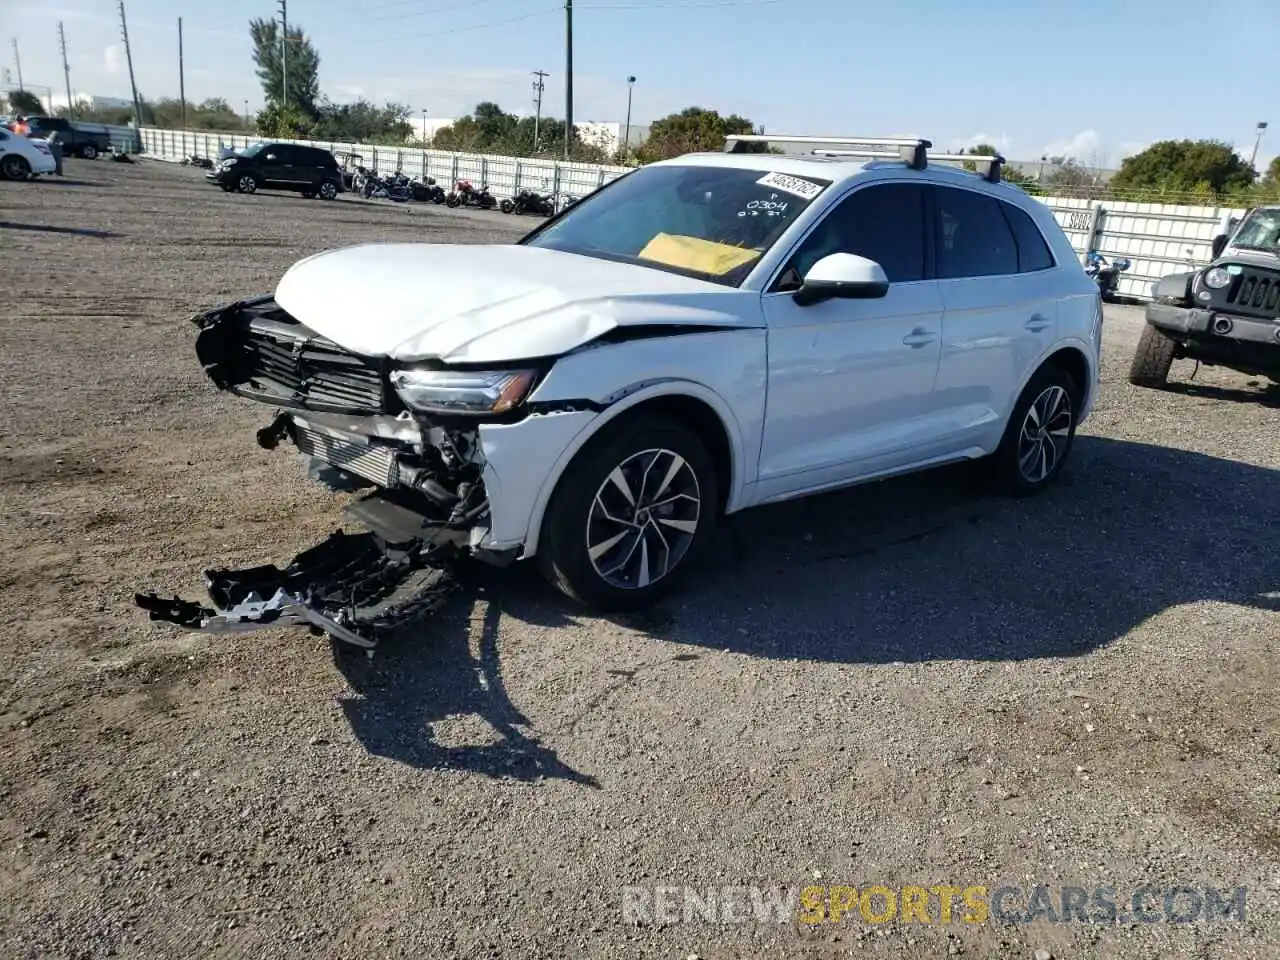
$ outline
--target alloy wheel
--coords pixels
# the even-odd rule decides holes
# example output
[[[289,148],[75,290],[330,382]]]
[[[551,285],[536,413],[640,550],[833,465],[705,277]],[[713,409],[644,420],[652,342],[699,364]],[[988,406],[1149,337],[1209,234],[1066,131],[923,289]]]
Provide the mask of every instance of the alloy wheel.
[[[325,181],[320,185],[319,192],[319,196],[325,200],[331,200],[335,198],[337,193],[335,185],[330,181]]]
[[[251,194],[255,192],[257,186],[255,178],[250,175],[245,175],[240,178],[238,185],[240,191],[247,194]]]
[[[659,448],[637,452],[616,466],[597,490],[588,515],[586,541],[588,557],[597,576],[616,589],[634,590],[646,588],[666,577],[681,562],[695,538],[700,520],[702,498],[697,476],[691,465],[675,451]]]
[[[1069,442],[1073,423],[1073,410],[1070,396],[1062,386],[1052,385],[1043,390],[1027,410],[1021,430],[1018,445],[1018,465],[1023,478],[1031,484],[1041,483],[1052,474],[1059,464]]]

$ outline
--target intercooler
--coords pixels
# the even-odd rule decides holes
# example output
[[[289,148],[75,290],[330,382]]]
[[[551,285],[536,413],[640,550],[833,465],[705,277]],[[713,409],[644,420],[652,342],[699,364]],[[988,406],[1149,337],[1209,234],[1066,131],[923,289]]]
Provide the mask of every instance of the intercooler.
[[[385,488],[398,486],[399,474],[395,452],[389,447],[371,442],[362,437],[347,436],[306,421],[294,416],[293,438],[299,451],[349,474],[363,478]]]

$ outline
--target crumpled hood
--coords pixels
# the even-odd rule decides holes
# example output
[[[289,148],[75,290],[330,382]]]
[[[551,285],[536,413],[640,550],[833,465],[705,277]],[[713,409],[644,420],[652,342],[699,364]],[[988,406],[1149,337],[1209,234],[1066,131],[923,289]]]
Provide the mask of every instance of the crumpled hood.
[[[501,362],[562,354],[617,327],[642,324],[764,326],[758,295],[647,267],[617,263],[540,248],[509,245],[402,243],[361,245],[316,254],[294,264],[277,284],[275,300],[284,310],[322,336],[355,353],[406,362],[429,359],[474,363]]]

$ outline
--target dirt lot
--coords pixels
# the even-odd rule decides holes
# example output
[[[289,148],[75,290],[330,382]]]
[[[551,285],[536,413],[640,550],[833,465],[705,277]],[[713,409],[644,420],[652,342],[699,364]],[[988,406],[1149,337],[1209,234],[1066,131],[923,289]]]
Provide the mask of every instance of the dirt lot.
[[[643,621],[607,622],[568,607],[527,571],[506,574],[385,647],[372,662],[335,660],[324,640],[285,630],[222,640],[153,627],[131,601],[139,587],[199,597],[202,568],[285,560],[341,522],[338,498],[304,479],[298,457],[253,444],[269,410],[217,394],[194,363],[192,310],[270,287],[293,260],[327,247],[368,240],[504,241],[517,227],[503,215],[214,191],[190,168],[70,161],[66,180],[0,185],[0,278],[10,295],[0,322],[0,818],[0,951],[9,956],[818,957],[1084,957],[1207,958],[1280,956],[1280,396],[1232,373],[1200,369],[1190,390],[1136,391],[1123,377],[1140,324],[1136,309],[1109,311],[1105,391],[1058,491],[1029,503],[975,499],[949,474],[899,481],[760,512],[740,522],[741,554],[727,542],[694,588]],[[667,926],[623,922],[623,886],[987,885],[1113,887],[1122,915],[1136,886],[1247,887],[1246,920],[1184,923],[1159,922],[1065,923],[870,923],[855,910],[839,923],[711,922],[694,915]]]

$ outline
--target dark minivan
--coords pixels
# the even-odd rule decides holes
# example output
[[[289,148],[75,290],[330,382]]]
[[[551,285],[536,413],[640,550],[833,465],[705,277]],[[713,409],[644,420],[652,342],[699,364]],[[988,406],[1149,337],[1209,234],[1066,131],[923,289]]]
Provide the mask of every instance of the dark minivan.
[[[331,200],[344,190],[341,171],[332,153],[318,148],[284,143],[260,142],[220,161],[206,176],[207,180],[216,183],[226,192],[255,193],[259,188],[297,192],[305,196]]]

